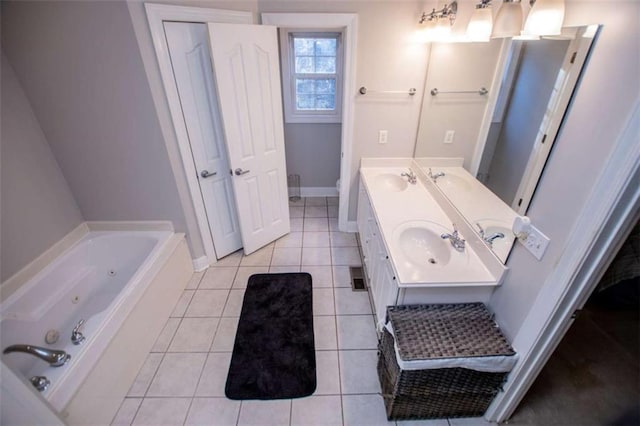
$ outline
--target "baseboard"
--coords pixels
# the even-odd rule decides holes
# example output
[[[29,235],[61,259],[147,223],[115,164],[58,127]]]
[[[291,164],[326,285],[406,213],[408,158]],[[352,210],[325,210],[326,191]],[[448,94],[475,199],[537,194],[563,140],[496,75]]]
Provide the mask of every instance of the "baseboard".
[[[346,232],[350,232],[353,233],[358,232],[357,226],[357,222],[355,221],[348,221],[346,225],[347,225],[347,227]]]
[[[206,256],[202,256],[200,257],[192,260],[195,273],[196,272],[200,272],[206,269],[210,266],[210,262]]]
[[[335,187],[301,187],[300,189],[302,197],[338,197],[338,192]]]

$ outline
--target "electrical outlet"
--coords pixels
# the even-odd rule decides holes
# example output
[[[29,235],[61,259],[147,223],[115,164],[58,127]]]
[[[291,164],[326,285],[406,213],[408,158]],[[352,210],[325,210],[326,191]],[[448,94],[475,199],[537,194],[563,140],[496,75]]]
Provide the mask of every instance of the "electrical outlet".
[[[448,130],[447,132],[446,130],[445,137],[443,143],[446,144],[452,144],[454,139],[455,133],[455,131],[453,130]]]
[[[539,260],[541,260],[548,245],[550,241],[548,237],[546,236],[539,230],[532,225],[531,225],[528,233],[526,236],[526,238],[520,239],[521,243]]]
[[[386,144],[388,141],[388,131],[386,130],[379,130],[379,135],[378,140],[379,144]]]

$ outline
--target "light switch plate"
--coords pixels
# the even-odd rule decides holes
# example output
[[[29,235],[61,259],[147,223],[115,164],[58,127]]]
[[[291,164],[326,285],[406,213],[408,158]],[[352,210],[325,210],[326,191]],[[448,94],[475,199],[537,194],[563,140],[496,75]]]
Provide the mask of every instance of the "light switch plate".
[[[378,140],[379,144],[386,144],[388,141],[388,131],[386,130],[379,130],[379,136]]]
[[[550,239],[534,226],[530,225],[529,231],[525,238],[519,239],[522,244],[539,260],[541,260],[550,241]]]

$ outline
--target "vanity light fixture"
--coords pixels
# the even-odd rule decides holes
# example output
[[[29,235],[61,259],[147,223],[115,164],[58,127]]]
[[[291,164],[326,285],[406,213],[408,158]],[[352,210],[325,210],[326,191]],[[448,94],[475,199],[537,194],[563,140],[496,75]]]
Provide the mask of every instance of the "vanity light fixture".
[[[564,0],[530,0],[531,7],[522,34],[524,37],[531,36],[560,35],[563,22],[565,9]]]
[[[474,11],[466,29],[466,34],[469,41],[489,41],[491,35],[493,24],[493,19],[491,5],[491,0],[481,0],[481,2],[475,6],[475,11]]]
[[[424,37],[426,41],[445,41],[450,34],[451,28],[455,21],[458,7],[457,1],[454,1],[449,4],[445,4],[441,9],[437,10],[434,8],[430,13],[423,12],[419,21],[419,24],[425,24],[424,33],[425,33]]]
[[[492,30],[491,38],[506,38],[520,35],[523,22],[523,14],[521,4],[521,0],[504,0],[498,11]]]

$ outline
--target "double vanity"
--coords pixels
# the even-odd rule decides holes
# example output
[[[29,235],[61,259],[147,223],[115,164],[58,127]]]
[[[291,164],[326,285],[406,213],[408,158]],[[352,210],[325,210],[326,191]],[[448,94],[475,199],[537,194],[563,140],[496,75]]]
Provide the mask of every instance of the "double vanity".
[[[357,222],[363,253],[363,262],[379,325],[384,322],[386,306],[421,303],[449,303],[488,302],[494,287],[500,284],[507,269],[503,263],[514,239],[511,226],[517,215],[507,206],[462,168],[462,161],[458,159],[363,159],[361,164]]]

